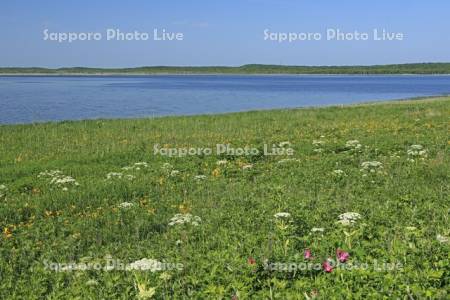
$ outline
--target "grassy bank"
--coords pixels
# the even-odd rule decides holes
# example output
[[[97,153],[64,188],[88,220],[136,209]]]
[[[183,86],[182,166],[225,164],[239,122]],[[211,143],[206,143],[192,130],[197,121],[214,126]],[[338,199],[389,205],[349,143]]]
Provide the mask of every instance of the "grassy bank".
[[[216,66],[200,67],[179,67],[159,66],[128,68],[87,68],[81,67],[52,69],[46,68],[0,68],[0,74],[17,75],[120,75],[140,75],[163,74],[353,74],[357,75],[376,74],[450,74],[450,63],[416,63],[414,64],[372,65],[373,66],[296,66],[274,65],[250,64],[237,67]]]
[[[428,100],[314,109],[284,110],[239,113],[222,115],[126,120],[102,120],[7,126],[0,126],[0,224],[1,230],[0,299],[131,299],[135,298],[176,299],[327,299],[427,298],[442,299],[447,298],[450,274],[449,217],[449,133],[450,97]],[[167,148],[214,148],[219,144],[260,149],[259,154],[247,156],[217,155],[195,155],[183,157],[169,157],[154,154],[154,144]],[[269,156],[260,154],[265,144],[295,151],[294,156]],[[120,265],[138,261],[150,271],[121,270]],[[81,268],[84,262],[89,270],[61,270],[71,261]],[[97,270],[115,262],[115,270]],[[165,263],[156,265],[142,258],[152,259]],[[326,263],[329,258],[341,264]]]

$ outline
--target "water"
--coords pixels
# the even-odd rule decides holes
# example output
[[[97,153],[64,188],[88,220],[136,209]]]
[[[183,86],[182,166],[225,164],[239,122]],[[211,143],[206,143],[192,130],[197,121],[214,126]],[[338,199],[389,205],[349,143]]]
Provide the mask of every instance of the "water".
[[[83,119],[145,117],[169,115],[183,115],[232,112],[251,110],[344,104],[381,100],[403,99],[413,97],[450,94],[450,76],[279,76],[184,75],[180,76],[162,76],[83,77],[70,76],[64,77],[0,77],[0,123],[4,124]]]

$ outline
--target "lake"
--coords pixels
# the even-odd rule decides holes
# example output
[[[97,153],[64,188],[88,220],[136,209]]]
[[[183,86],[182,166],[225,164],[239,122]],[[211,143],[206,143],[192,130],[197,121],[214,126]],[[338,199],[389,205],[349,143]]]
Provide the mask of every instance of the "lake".
[[[152,76],[32,76],[0,77],[0,124],[6,124],[103,118],[121,118],[220,113],[267,109],[331,105],[438,95],[450,94],[450,76],[418,76],[404,75],[394,76],[288,75],[261,76],[245,75],[156,75]]]

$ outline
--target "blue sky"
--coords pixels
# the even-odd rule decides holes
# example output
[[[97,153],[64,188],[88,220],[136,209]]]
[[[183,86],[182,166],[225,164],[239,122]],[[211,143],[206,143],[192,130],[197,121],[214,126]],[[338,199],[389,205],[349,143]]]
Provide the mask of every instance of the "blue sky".
[[[185,0],[171,0],[89,1],[85,0],[71,1],[33,1],[15,0],[0,2],[0,66],[33,66],[50,67],[73,66],[106,67],[128,67],[148,65],[239,65],[253,63],[303,65],[342,65],[404,63],[413,62],[450,62],[450,17],[450,2],[445,0],[426,1],[418,0],[380,0],[376,1],[336,0],[231,0],[227,1]],[[403,41],[330,41],[324,39],[318,41],[277,42],[264,40],[264,30],[268,28],[272,32],[315,32],[324,33],[329,28],[338,28],[345,32],[359,31],[372,33],[373,29],[385,29],[391,32],[402,32],[405,36]],[[54,32],[100,32],[103,36],[101,41],[80,41],[60,43],[53,41],[44,41],[44,29]],[[151,38],[146,41],[105,41],[105,31],[109,28],[117,28],[124,32],[130,31],[151,32]],[[181,32],[185,35],[183,41],[153,41],[153,28],[173,32]]]

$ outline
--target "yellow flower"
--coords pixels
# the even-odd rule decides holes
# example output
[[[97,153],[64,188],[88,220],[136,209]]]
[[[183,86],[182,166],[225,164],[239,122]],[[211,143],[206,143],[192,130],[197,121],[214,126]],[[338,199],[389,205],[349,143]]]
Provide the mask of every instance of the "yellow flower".
[[[183,203],[178,206],[178,211],[179,209],[180,213],[185,214],[189,213],[191,210],[191,208],[189,204],[187,203]]]
[[[217,167],[214,171],[213,169],[212,176],[216,177],[220,176],[220,169],[218,168]]]
[[[12,231],[7,227],[5,227],[3,231],[4,234],[6,238],[8,238],[12,237]]]
[[[138,287],[139,292],[138,297],[141,299],[151,299],[154,295],[156,291],[156,288],[148,288],[147,290],[146,284],[142,283],[137,285]]]

